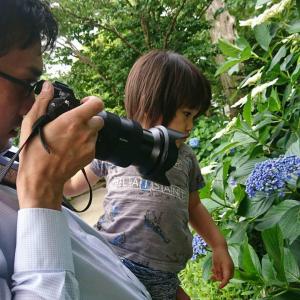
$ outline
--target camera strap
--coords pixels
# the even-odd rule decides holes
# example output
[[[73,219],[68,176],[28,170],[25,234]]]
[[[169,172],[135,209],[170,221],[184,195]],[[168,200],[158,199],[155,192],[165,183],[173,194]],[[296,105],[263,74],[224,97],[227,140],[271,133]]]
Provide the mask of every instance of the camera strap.
[[[45,138],[43,130],[43,127],[52,120],[48,114],[45,114],[38,118],[32,127],[32,132],[23,144],[18,150],[12,157],[7,165],[1,170],[0,175],[0,183],[2,182],[15,161],[18,157],[20,152],[22,151],[26,144],[28,144],[32,139],[32,138],[38,134],[40,138],[40,140],[45,150],[50,154],[51,150],[48,145]],[[87,204],[85,208],[81,210],[78,210],[71,205],[68,201],[68,200],[63,199],[63,205],[67,207],[71,210],[75,212],[80,213],[86,211],[90,206],[92,202],[92,189],[85,171],[86,170],[82,169],[81,170],[86,180],[89,187],[89,199]]]

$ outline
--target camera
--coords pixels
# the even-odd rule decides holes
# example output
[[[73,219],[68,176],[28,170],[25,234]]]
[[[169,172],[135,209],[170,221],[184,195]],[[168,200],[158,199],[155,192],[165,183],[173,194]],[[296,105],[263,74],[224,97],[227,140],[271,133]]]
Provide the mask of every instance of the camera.
[[[104,119],[104,125],[98,135],[96,145],[96,153],[95,157],[100,160],[107,161],[121,167],[135,166],[143,178],[165,185],[170,185],[165,173],[176,163],[178,155],[178,149],[176,145],[176,140],[187,137],[184,134],[167,128],[163,126],[158,126],[148,129],[143,129],[139,123],[133,120],[120,117],[107,111],[104,111],[97,114]],[[80,101],[76,98],[72,89],[65,84],[56,81],[53,83],[54,89],[54,98],[49,103],[47,111],[47,115],[53,120],[63,113],[80,105]],[[42,80],[35,89],[35,93],[39,94],[43,84]]]

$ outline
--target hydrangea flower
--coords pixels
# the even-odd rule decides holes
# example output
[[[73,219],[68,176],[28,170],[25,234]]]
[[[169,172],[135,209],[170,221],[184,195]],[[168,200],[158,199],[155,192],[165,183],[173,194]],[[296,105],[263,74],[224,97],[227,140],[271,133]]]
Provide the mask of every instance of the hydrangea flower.
[[[189,143],[190,147],[194,149],[199,147],[200,143],[200,142],[199,138],[194,137],[196,138],[191,138],[189,141]]]
[[[228,181],[229,183],[233,188],[237,186],[237,181],[232,177],[230,177]]]
[[[288,180],[292,178],[293,175],[300,176],[300,157],[292,156],[281,156],[276,159],[269,159],[260,163],[256,164],[252,172],[248,178],[246,182],[246,192],[250,198],[255,196],[256,192],[265,192],[268,196],[276,192],[279,196],[283,196],[286,186]]]
[[[207,245],[205,241],[202,238],[202,237],[197,234],[195,234],[193,238],[192,244],[193,250],[193,255],[191,259],[194,260],[200,255],[205,255],[207,253],[206,249]]]

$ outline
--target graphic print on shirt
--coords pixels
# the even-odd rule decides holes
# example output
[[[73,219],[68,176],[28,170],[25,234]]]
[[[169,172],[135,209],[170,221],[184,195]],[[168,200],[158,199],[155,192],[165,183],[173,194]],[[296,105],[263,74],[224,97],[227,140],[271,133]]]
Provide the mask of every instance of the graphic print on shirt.
[[[159,217],[156,216],[154,211],[147,210],[147,211],[144,217],[144,223],[145,227],[152,229],[155,233],[159,235],[160,237],[165,243],[169,243],[170,241],[165,235],[160,226],[160,223],[163,212],[161,212]]]
[[[105,223],[113,222],[114,221],[114,217],[118,215],[119,213],[119,209],[117,205],[116,204],[112,204],[114,205],[111,205],[110,209],[108,209],[108,213],[101,216],[98,221],[96,225],[96,229],[100,231]]]
[[[112,244],[116,246],[117,246],[121,247],[126,241],[126,237],[125,232],[123,232],[112,240],[109,242]]]
[[[185,199],[186,195],[186,192],[180,187],[175,185],[167,186],[163,185],[147,180],[144,179],[138,176],[123,176],[121,177],[112,179],[111,184],[115,189],[137,190],[143,192],[152,192],[161,193],[168,196],[174,197],[180,200]]]

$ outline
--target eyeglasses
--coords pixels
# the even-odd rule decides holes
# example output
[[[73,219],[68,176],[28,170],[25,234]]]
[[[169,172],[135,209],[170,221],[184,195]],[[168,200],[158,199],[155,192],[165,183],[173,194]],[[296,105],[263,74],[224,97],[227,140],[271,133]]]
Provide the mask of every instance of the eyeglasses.
[[[33,83],[29,83],[23,80],[21,80],[10,75],[0,71],[0,77],[1,77],[7,80],[16,84],[24,87],[26,91],[26,96],[29,96],[33,90],[37,95],[39,93],[43,84],[44,80],[41,80]]]

